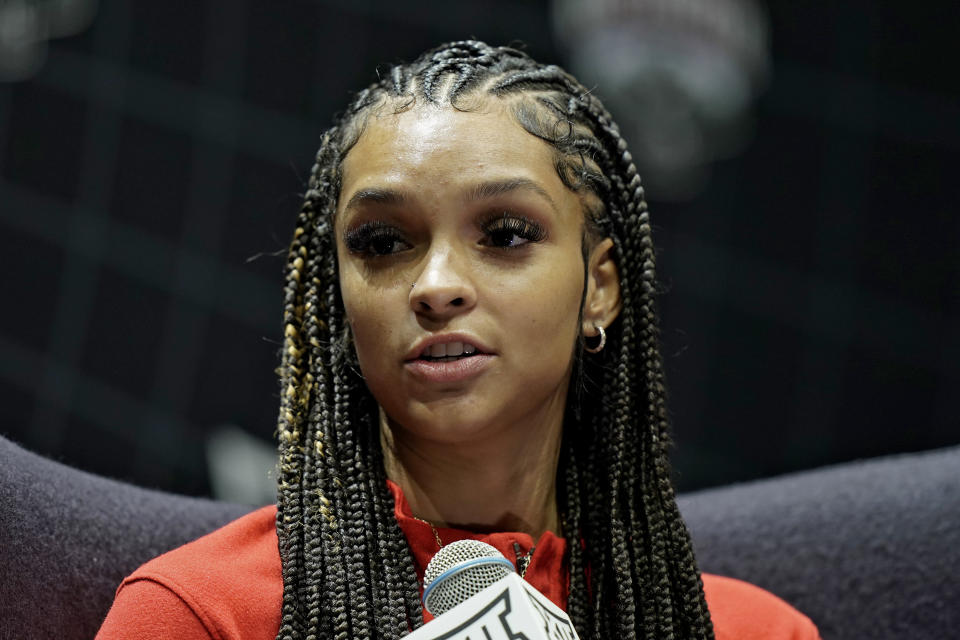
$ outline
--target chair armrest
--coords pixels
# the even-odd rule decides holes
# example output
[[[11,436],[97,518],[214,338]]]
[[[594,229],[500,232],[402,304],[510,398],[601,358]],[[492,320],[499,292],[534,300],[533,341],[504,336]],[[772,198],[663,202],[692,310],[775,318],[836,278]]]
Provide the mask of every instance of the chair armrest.
[[[701,570],[740,578],[770,590],[797,607],[817,623],[824,638],[889,639],[951,637],[960,625],[960,447],[857,462],[683,495],[678,503],[690,529]]]
[[[247,506],[229,504],[148,490],[74,469],[30,452],[0,436],[0,622],[0,629],[16,638],[87,640],[93,637],[111,605],[116,588],[125,576],[149,559],[207,533],[253,509]]]

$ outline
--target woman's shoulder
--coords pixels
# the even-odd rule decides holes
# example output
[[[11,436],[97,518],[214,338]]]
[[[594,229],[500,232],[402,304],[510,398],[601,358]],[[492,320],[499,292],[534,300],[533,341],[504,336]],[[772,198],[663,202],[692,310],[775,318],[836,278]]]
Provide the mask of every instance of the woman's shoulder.
[[[702,574],[704,593],[713,623],[716,640],[819,640],[820,636],[814,624],[809,618],[775,595],[759,587],[737,579],[709,574]]]
[[[282,592],[282,574],[275,526],[276,506],[267,506],[252,512],[211,533],[155,558],[141,566],[121,583],[112,607],[98,635],[98,640],[117,638],[274,638],[279,627]],[[142,636],[130,632],[135,629],[142,630]]]
[[[209,581],[218,568],[235,575],[242,569],[252,571],[248,575],[264,576],[271,575],[280,576],[280,561],[277,549],[276,518],[277,510],[275,505],[270,505],[255,510],[204,536],[152,559],[136,570],[127,580],[147,574],[175,575],[191,584],[198,581]]]

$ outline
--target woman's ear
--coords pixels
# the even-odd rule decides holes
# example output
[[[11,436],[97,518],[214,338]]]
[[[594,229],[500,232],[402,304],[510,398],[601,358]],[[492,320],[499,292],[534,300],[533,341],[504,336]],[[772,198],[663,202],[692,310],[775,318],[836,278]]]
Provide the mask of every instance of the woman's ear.
[[[595,326],[609,327],[619,314],[621,307],[620,285],[618,269],[613,258],[613,240],[608,237],[597,243],[590,252],[587,264],[587,278],[581,330],[584,336],[591,337],[599,334]]]

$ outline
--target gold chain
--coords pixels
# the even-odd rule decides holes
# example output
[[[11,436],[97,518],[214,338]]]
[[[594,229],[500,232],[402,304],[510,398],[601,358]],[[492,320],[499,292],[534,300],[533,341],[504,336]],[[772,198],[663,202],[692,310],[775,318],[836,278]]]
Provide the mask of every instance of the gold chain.
[[[414,515],[413,518],[421,522],[430,526],[431,530],[433,534],[438,547],[438,550],[443,547],[443,546],[438,530],[434,524],[430,522],[420,518]]]
[[[437,544],[438,550],[442,548],[443,544],[436,526],[430,522],[414,515],[413,518],[429,526],[434,536],[434,538]],[[535,544],[527,553],[524,557],[523,569],[520,572],[521,579],[525,578],[525,574],[531,563],[534,550],[536,546]],[[518,565],[520,559],[518,555]]]

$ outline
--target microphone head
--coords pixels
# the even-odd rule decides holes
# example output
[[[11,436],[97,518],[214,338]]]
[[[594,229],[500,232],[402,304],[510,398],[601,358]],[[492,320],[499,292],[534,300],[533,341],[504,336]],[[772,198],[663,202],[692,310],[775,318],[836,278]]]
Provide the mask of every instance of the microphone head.
[[[484,542],[473,540],[459,540],[444,546],[432,558],[425,571],[423,601],[425,607],[433,616],[438,616],[469,598],[515,570],[513,564],[494,547]]]

